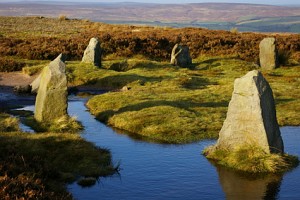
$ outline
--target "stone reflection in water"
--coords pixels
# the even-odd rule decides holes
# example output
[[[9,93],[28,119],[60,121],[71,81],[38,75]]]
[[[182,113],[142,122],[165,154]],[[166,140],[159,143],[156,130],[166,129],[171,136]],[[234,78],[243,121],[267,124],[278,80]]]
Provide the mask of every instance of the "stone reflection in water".
[[[282,175],[275,175],[273,174],[265,177],[257,178],[244,176],[235,172],[220,166],[216,166],[219,177],[219,180],[227,199],[234,200],[239,200],[268,199],[277,199],[277,196],[280,190],[281,181],[282,179]]]

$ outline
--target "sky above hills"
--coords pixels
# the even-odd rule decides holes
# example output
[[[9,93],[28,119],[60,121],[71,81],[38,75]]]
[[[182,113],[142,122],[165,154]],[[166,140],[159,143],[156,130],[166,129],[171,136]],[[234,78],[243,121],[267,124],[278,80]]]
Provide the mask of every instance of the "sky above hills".
[[[211,3],[215,2],[226,3],[242,3],[261,4],[280,5],[293,5],[300,4],[299,0],[284,0],[286,1],[278,0],[32,0],[35,1],[44,1],[50,2],[48,1],[65,2],[132,2],[151,3],[170,3],[174,4],[191,3]],[[12,2],[25,1],[29,1],[27,0],[0,0],[0,2]]]

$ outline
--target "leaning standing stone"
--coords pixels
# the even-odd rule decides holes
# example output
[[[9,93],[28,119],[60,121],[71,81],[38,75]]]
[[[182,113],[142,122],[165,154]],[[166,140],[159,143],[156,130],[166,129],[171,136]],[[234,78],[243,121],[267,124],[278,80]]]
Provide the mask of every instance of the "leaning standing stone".
[[[83,59],[82,57],[82,62],[88,63],[92,63],[96,66],[101,66],[101,49],[100,44],[97,38],[91,38],[89,42],[89,44],[84,52]]]
[[[36,120],[40,122],[51,122],[56,119],[60,118],[67,115],[67,80],[65,72],[65,56],[61,53],[57,58],[44,68],[42,72],[41,71],[40,83],[37,94],[35,106],[35,113],[34,115]]]
[[[185,45],[179,45],[177,44],[173,47],[171,55],[171,59],[170,63],[173,65],[187,68],[191,68],[192,66],[192,58],[190,56],[189,51],[189,47]]]
[[[41,74],[30,84],[31,88],[31,93],[33,94],[37,93],[40,83],[41,78]]]
[[[264,38],[260,43],[259,47],[260,49],[259,57],[260,59],[260,65],[263,70],[271,70],[277,68],[279,64],[278,63],[278,57],[277,53],[276,42],[275,38]]]
[[[244,145],[253,145],[258,146],[265,150],[268,153],[283,153],[284,151],[283,143],[276,116],[276,113],[272,90],[267,82],[260,72],[253,70],[242,77],[235,80],[234,85],[234,90],[229,105],[226,119],[220,132],[218,141],[215,148],[222,148],[234,150],[236,147],[240,147]]]

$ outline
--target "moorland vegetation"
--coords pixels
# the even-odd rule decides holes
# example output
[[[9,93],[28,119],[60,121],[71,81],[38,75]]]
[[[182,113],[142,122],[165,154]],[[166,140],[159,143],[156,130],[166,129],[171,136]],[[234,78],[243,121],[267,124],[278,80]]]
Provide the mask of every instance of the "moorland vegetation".
[[[264,37],[272,35],[277,38],[280,57],[281,67],[272,71],[262,72],[272,87],[276,103],[278,120],[280,125],[300,125],[299,111],[300,107],[300,45],[299,34],[276,34],[244,33],[225,31],[214,31],[198,28],[184,28],[180,29],[140,26],[114,25],[92,22],[85,20],[71,20],[67,18],[23,17],[0,17],[0,52],[2,65],[1,70],[6,72],[23,69],[24,73],[31,75],[38,73],[51,60],[61,53],[68,54],[67,71],[69,86],[81,88],[83,86],[111,90],[105,94],[92,97],[86,105],[98,119],[112,126],[126,131],[130,134],[152,141],[168,143],[187,143],[209,138],[216,138],[226,116],[227,107],[233,90],[233,79],[240,77],[250,70],[259,68],[258,63],[259,43]],[[67,140],[67,143],[86,144],[78,135],[70,134],[55,134],[51,133],[32,135],[24,134],[13,128],[13,132],[7,133],[12,127],[7,125],[5,129],[1,131],[1,141],[8,141],[1,145],[5,165],[1,163],[1,167],[17,164],[8,160],[6,152],[17,151],[12,153],[20,164],[16,166],[23,168],[11,172],[1,168],[1,181],[8,185],[15,179],[28,174],[32,184],[51,178],[47,171],[27,171],[28,167],[27,163],[33,162],[42,167],[29,167],[33,169],[58,170],[50,173],[68,175],[72,174],[77,167],[62,172],[54,164],[61,161],[50,163],[40,158],[47,158],[47,152],[43,144],[54,142],[53,146],[60,144],[64,149],[63,141]],[[82,56],[90,37],[99,37],[103,51],[103,62],[100,68],[80,62]],[[177,43],[188,45],[193,59],[193,69],[175,67],[168,63],[173,46]],[[38,158],[31,158],[34,149],[26,149],[26,154],[21,153],[33,141],[37,142]],[[14,119],[4,114],[3,123],[16,123]],[[65,153],[70,157],[78,152],[71,150]],[[89,146],[92,151],[91,155],[95,155],[98,150]],[[125,91],[118,90],[125,86],[129,89]],[[83,166],[77,163],[73,163],[69,166]],[[9,194],[5,193],[0,195],[12,195],[11,189]],[[86,172],[78,172],[84,176]],[[41,188],[49,188],[42,184]],[[59,158],[65,161],[63,156]]]
[[[259,68],[258,64],[259,44],[262,38],[272,35],[277,39],[281,67],[273,71],[262,72],[273,88],[276,103],[278,120],[280,125],[299,125],[300,120],[297,114],[300,103],[299,98],[299,73],[300,49],[299,34],[277,34],[239,33],[227,31],[214,31],[205,29],[189,28],[178,29],[140,26],[112,25],[84,20],[70,20],[66,18],[20,17],[1,17],[1,36],[0,51],[4,59],[10,59],[16,62],[24,63],[23,71],[31,75],[38,72],[44,65],[44,59],[52,59],[62,52],[66,53],[68,57],[67,68],[70,86],[88,85],[97,88],[113,90],[126,86],[131,89],[126,92],[112,92],[92,98],[87,104],[91,112],[100,120],[110,125],[148,138],[170,143],[182,143],[195,141],[205,138],[216,138],[225,118],[227,107],[233,88],[234,79],[243,75],[250,70]],[[193,60],[193,70],[175,67],[169,64],[170,54],[175,43],[188,44]],[[88,64],[79,63],[89,39],[97,36],[101,42],[103,57],[102,67],[98,68]]]

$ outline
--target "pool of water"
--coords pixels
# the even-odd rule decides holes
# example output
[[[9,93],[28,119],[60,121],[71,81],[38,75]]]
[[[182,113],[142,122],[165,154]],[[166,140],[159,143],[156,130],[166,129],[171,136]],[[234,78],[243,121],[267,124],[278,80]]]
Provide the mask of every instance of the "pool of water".
[[[85,100],[81,98],[76,98],[72,97],[69,101],[69,106],[68,111],[70,115],[75,116],[86,127],[82,133],[82,137],[96,145],[110,150],[115,164],[120,163],[120,174],[105,178],[101,178],[97,184],[88,188],[83,188],[75,183],[68,186],[68,190],[72,193],[75,199],[82,200],[92,200],[96,199],[109,200],[133,200],[137,199],[148,200],[189,199],[187,200],[200,199],[296,199],[300,199],[300,189],[298,184],[300,177],[300,167],[281,176],[270,176],[258,179],[242,177],[235,173],[221,167],[217,167],[210,163],[205,157],[201,155],[201,151],[207,146],[216,142],[213,140],[208,140],[195,143],[182,145],[156,144],[134,139],[124,134],[120,134],[109,127],[99,122],[89,113],[84,105]],[[286,152],[295,155],[300,156],[300,127],[282,127],[281,131],[284,142]],[[33,110],[34,106],[27,106],[25,110]]]
[[[94,119],[94,117],[87,111],[83,101],[73,101],[69,103],[69,113],[78,117],[85,127],[82,137],[92,142],[101,147],[107,148],[111,151],[114,163],[120,163],[121,170],[119,175],[100,179],[96,185],[89,188],[82,188],[75,183],[67,187],[76,199],[84,200],[101,199],[126,199],[130,200],[139,199],[147,200],[172,199],[265,199],[300,199],[300,189],[298,184],[300,176],[300,167],[282,176],[271,176],[255,180],[245,178],[223,168],[216,167],[209,162],[205,157],[201,155],[201,151],[207,146],[212,144],[216,141],[210,140],[191,144],[181,145],[171,145],[150,143],[133,139],[126,135],[117,133],[112,129]],[[283,127],[281,130],[286,152],[295,155],[300,156],[300,151],[299,145],[300,137],[300,127]]]

